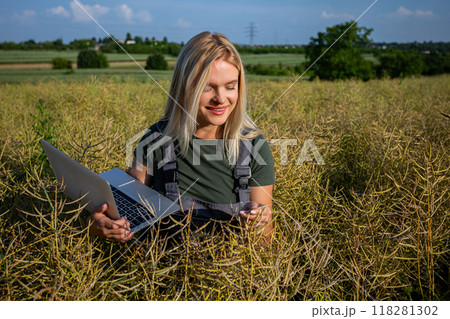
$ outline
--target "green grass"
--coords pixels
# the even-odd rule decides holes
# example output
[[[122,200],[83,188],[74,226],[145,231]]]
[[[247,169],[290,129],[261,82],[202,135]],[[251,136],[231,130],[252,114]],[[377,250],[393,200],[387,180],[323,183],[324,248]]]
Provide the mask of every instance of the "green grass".
[[[27,63],[49,63],[53,57],[60,56],[69,60],[75,62],[79,51],[30,51],[22,50],[0,50],[0,64]],[[277,65],[280,61],[286,66],[294,66],[303,62],[304,58],[304,54],[251,54],[242,56],[244,63],[256,64],[260,63],[268,65]],[[128,55],[124,53],[106,53],[109,62],[117,62],[132,61]],[[130,54],[136,61],[146,61],[148,54]],[[177,57],[165,56],[166,60],[173,64]]]
[[[0,64],[28,63],[49,63],[53,57],[60,56],[69,60],[73,62],[76,62],[78,54],[78,51],[49,51],[5,50],[0,50]],[[131,61],[128,55],[124,54],[114,53],[106,53],[109,62]],[[138,61],[145,61],[149,54],[132,54],[133,58]],[[175,60],[175,58],[171,58],[167,56],[168,60]]]
[[[68,73],[63,70],[41,69],[37,68],[29,69],[22,68],[20,69],[16,69],[0,70],[0,83],[46,82],[53,81],[62,81],[66,82],[75,81],[90,81],[93,77],[102,80],[111,80],[119,82],[130,81],[128,80],[145,82],[154,81],[147,74],[140,69],[126,69],[118,68],[96,69],[77,69],[72,73]],[[172,76],[172,71],[147,71],[156,81],[165,80],[170,80]]]
[[[93,77],[102,80],[109,80],[117,82],[135,81],[148,83],[153,82],[152,77],[157,81],[166,80],[170,80],[172,76],[172,71],[147,70],[147,74],[135,64],[129,64],[125,65],[113,65],[109,68],[105,69],[76,69],[72,74],[64,70],[53,70],[49,68],[16,68],[0,69],[0,83],[53,82],[61,81],[65,82],[78,81],[90,81]],[[248,81],[276,81],[295,80],[295,77],[264,76],[253,75],[247,75]]]
[[[0,64],[29,63],[49,63],[53,57],[60,56],[65,58],[71,61],[76,62],[78,51],[42,51],[8,50],[0,50]],[[266,65],[277,65],[281,62],[285,66],[293,66],[304,63],[306,59],[304,54],[278,54],[272,53],[270,54],[244,54],[241,56],[244,64],[256,64],[260,63]],[[128,55],[123,53],[106,53],[109,62],[121,62],[132,61]],[[130,54],[136,61],[146,61],[148,54]],[[174,65],[177,57],[165,56],[170,65]],[[364,54],[365,58],[377,63],[377,61],[371,54]]]
[[[260,63],[266,65],[277,65],[281,62],[283,66],[293,66],[301,64],[305,61],[305,54],[244,54],[241,56],[244,64],[256,64]]]
[[[272,108],[266,110],[292,82],[288,81],[255,81],[248,84],[249,114],[266,134],[266,139],[292,139],[298,144],[289,146],[287,166],[282,164],[280,147],[272,145],[277,180],[274,192],[275,228],[273,245],[259,250],[254,237],[259,234],[248,230],[224,232],[204,237],[194,230],[185,227],[185,242],[167,247],[154,230],[139,243],[117,244],[90,237],[82,221],[86,213],[62,194],[42,157],[39,139],[45,135],[71,156],[98,173],[117,167],[125,169],[126,140],[159,119],[167,97],[157,85],[130,80],[125,82],[92,78],[88,81],[64,81],[0,84],[0,294],[2,300],[448,300],[449,238],[450,120],[439,113],[450,113],[450,76],[445,76],[396,80],[329,82],[324,81],[298,82]],[[326,165],[321,166],[312,161],[299,165],[295,163],[306,139],[313,139]],[[161,85],[168,90],[169,80],[161,80]]]

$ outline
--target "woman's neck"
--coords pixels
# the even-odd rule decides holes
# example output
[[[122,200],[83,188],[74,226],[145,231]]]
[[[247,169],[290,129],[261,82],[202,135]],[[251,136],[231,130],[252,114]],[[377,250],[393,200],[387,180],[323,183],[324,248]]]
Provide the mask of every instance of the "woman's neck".
[[[223,128],[221,125],[220,127],[212,125],[208,125],[210,126],[198,127],[194,135],[195,136],[202,139],[218,139],[223,138]]]

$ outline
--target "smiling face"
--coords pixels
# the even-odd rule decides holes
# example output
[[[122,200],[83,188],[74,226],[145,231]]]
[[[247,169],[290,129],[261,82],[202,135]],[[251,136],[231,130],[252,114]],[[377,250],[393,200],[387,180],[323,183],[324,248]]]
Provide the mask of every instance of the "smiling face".
[[[200,138],[211,139],[223,137],[221,128],[235,108],[239,95],[239,70],[231,63],[222,58],[216,60],[211,64],[209,81],[200,99],[200,106],[197,119],[198,125],[195,135]]]

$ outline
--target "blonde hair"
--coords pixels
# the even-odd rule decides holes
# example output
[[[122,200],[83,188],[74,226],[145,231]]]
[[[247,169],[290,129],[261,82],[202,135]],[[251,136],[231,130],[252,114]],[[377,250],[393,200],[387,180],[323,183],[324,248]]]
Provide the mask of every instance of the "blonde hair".
[[[238,99],[235,107],[225,123],[223,129],[223,140],[226,154],[230,163],[235,163],[239,152],[240,139],[252,138],[261,133],[246,113],[246,98],[245,77],[243,65],[239,55],[232,43],[223,34],[203,32],[190,39],[182,49],[180,53],[175,67],[163,118],[168,122],[164,133],[178,141],[182,157],[186,154],[197,127],[196,119],[199,111],[201,96],[209,81],[211,63],[218,59],[224,59],[232,64],[239,70]]]

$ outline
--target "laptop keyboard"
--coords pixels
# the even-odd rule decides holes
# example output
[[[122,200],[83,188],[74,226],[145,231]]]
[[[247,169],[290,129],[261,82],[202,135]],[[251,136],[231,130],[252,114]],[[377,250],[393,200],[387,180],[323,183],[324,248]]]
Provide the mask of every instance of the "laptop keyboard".
[[[121,216],[125,216],[130,223],[131,228],[137,227],[143,223],[146,223],[154,218],[148,210],[148,209],[116,188],[114,186],[110,185],[116,204],[118,210]]]

